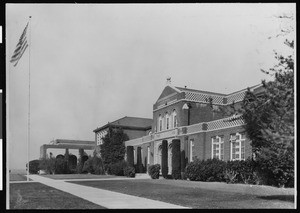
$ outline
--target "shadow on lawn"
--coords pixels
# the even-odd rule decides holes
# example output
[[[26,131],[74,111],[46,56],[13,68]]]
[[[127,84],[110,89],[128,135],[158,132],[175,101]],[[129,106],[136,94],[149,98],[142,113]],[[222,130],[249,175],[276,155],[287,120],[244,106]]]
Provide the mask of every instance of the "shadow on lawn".
[[[294,202],[294,195],[273,195],[269,196],[258,196],[258,198],[268,200],[278,200],[290,202]]]

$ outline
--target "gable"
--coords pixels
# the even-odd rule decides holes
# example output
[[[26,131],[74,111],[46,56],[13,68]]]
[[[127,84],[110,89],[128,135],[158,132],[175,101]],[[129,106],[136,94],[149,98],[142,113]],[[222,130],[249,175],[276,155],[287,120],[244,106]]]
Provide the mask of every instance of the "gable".
[[[166,86],[159,97],[156,102],[161,101],[159,100],[164,99],[176,94],[180,93],[171,87],[170,86]]]

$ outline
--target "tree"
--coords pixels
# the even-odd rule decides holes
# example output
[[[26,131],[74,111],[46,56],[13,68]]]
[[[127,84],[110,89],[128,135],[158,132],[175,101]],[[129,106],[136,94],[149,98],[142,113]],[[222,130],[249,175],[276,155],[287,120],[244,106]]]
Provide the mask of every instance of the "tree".
[[[101,156],[103,160],[104,165],[107,166],[110,164],[113,164],[118,162],[124,160],[125,152],[125,146],[124,142],[130,139],[128,137],[123,131],[121,128],[117,129],[115,129],[109,128],[108,133],[103,139],[103,143],[104,144],[100,145],[100,150]]]
[[[254,155],[254,159],[257,164],[258,171],[266,184],[281,186],[293,186],[294,182],[294,119],[295,115],[294,110],[294,57],[293,53],[289,55],[285,56],[274,51],[278,63],[273,67],[268,70],[260,70],[266,74],[274,76],[274,80],[267,82],[262,80],[263,93],[256,94],[248,89],[241,108],[237,110],[233,104],[228,112],[237,112],[243,115],[246,125],[245,127],[248,138],[253,142],[251,144]],[[295,41],[286,39],[284,44],[293,50]],[[290,28],[281,31],[285,34],[291,32]],[[287,16],[281,16],[278,18],[292,18]]]

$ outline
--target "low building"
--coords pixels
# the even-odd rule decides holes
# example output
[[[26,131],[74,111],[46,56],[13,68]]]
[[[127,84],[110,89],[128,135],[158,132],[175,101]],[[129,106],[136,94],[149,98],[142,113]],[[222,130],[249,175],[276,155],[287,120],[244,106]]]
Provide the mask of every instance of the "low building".
[[[168,141],[168,170],[170,174],[172,170],[172,148],[171,144],[173,139],[179,139],[181,144],[181,151],[184,150],[187,164],[197,158],[203,160],[211,158],[217,158],[225,161],[230,160],[243,160],[252,156],[250,141],[246,136],[244,126],[244,120],[238,115],[226,117],[223,111],[233,103],[239,108],[246,94],[247,88],[230,94],[225,94],[172,86],[169,84],[164,89],[158,99],[153,106],[153,114],[152,133],[146,136],[130,140],[125,142],[125,146],[134,146],[135,154],[140,146],[143,166],[147,166],[155,164],[161,164],[161,145],[163,140]],[[248,88],[255,93],[260,93],[264,90],[260,84],[252,87]]]
[[[79,157],[79,153],[81,149],[84,154],[83,158],[83,162],[84,161],[88,159],[88,154],[84,151],[88,151],[92,152],[95,148],[95,144],[94,141],[78,140],[58,139],[57,139],[50,141],[49,144],[45,144],[40,147],[40,158],[46,158],[46,156],[49,156],[47,152],[47,150],[56,149],[61,150],[59,151],[63,150],[63,154],[59,154],[52,157],[60,158],[64,158],[64,153],[68,152],[70,154],[69,158],[72,162],[72,164],[75,168],[77,164],[77,160]],[[71,154],[69,150],[76,150],[77,152]]]
[[[108,132],[108,129],[111,128],[116,129],[121,128],[125,134],[126,133],[128,135],[129,139],[133,139],[142,137],[151,134],[151,132],[153,120],[148,118],[132,117],[125,116],[125,117],[119,119],[112,122],[108,122],[107,124],[97,128],[92,131],[95,133],[95,137],[96,153],[100,154],[100,146],[103,142],[103,139]]]

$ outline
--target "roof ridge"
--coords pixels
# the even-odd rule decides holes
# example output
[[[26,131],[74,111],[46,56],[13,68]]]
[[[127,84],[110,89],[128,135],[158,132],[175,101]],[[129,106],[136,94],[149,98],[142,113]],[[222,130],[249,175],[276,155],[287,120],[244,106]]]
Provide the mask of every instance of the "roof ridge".
[[[194,92],[207,93],[221,96],[226,96],[226,94],[217,92],[214,92],[202,90],[187,88],[179,87],[175,87],[181,90],[183,90],[184,93],[184,90],[188,90],[186,91],[191,90],[189,91]]]
[[[256,85],[248,87],[247,87],[243,89],[239,90],[238,91],[227,94],[227,96],[233,95],[233,94],[241,92],[248,89],[249,87],[249,89],[257,87],[263,84],[261,83]]]
[[[227,94],[215,92],[208,91],[195,89],[188,88],[178,87],[176,85],[176,88],[183,91],[184,93],[185,91],[183,90],[185,90],[189,91],[188,90],[201,93],[208,93],[212,94],[226,97],[234,94],[237,93],[241,92],[248,89],[248,88],[252,89],[250,88],[255,88],[263,84],[261,83],[259,84],[257,84],[253,86],[247,87],[243,89],[230,93]]]

